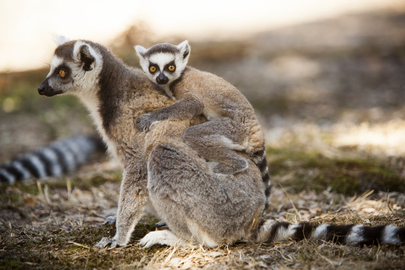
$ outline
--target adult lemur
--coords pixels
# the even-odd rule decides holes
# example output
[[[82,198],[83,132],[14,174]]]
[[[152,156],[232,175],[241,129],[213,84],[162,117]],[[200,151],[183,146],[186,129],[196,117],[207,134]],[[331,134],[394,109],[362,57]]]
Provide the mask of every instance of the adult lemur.
[[[200,123],[205,120],[196,117],[191,120],[174,121],[166,120],[154,125],[149,133],[139,131],[133,123],[133,119],[145,114],[173,104],[171,99],[141,71],[129,68],[109,52],[104,46],[88,41],[78,40],[65,43],[56,48],[49,74],[38,89],[40,95],[53,96],[59,94],[70,93],[78,96],[91,112],[98,130],[102,135],[112,153],[116,154],[123,164],[124,170],[118,206],[117,231],[113,239],[104,238],[95,246],[103,247],[111,243],[112,247],[126,245],[136,224],[146,209],[150,210],[165,220],[171,230],[150,232],[141,240],[140,244],[148,247],[154,244],[164,244],[171,245],[192,239],[211,248],[224,243],[230,244],[237,240],[242,240],[258,242],[283,240],[291,237],[299,239],[308,238],[340,241],[349,245],[386,243],[399,244],[404,241],[405,229],[391,226],[372,227],[348,225],[342,226],[281,223],[262,219],[261,214],[265,206],[265,185],[262,180],[260,171],[246,155],[249,164],[248,169],[240,173],[231,175],[216,174],[202,157],[183,141],[182,137],[185,130],[191,125]]]

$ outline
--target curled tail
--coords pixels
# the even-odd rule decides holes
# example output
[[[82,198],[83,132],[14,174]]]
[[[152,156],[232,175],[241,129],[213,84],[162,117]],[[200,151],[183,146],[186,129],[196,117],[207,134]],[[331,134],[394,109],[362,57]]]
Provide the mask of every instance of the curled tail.
[[[270,179],[267,162],[265,148],[263,144],[263,149],[259,151],[254,152],[252,156],[251,155],[251,159],[259,169],[261,173],[262,179],[265,184],[265,193],[266,199],[265,208],[263,209],[267,209],[269,197],[270,197],[271,186],[270,183]]]
[[[60,141],[58,141],[48,146],[18,157],[3,165],[0,165],[0,183],[14,183],[17,181],[21,181],[32,178],[43,178],[51,176],[58,176],[72,171],[85,163],[91,154],[97,150],[105,149],[103,142],[98,138],[82,136],[76,136]]]
[[[257,240],[259,242],[276,242],[289,239],[300,240],[307,239],[312,240],[331,241],[335,243],[344,244],[350,246],[373,245],[381,245],[388,244],[399,245],[405,243],[405,227],[401,227],[401,228],[389,225],[374,226],[376,227],[350,224],[352,225],[336,225],[322,224],[320,225],[308,223],[298,223],[278,222],[271,220],[263,221],[258,231]]]

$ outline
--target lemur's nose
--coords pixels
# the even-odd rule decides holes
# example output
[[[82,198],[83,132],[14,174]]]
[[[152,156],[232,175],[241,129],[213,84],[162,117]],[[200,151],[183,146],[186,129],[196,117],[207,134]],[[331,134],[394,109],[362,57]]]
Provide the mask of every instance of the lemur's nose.
[[[156,82],[159,84],[165,84],[169,81],[168,77],[167,77],[161,72],[157,78],[156,77]]]
[[[38,88],[38,93],[42,95],[44,94],[47,88],[47,84],[43,82]]]

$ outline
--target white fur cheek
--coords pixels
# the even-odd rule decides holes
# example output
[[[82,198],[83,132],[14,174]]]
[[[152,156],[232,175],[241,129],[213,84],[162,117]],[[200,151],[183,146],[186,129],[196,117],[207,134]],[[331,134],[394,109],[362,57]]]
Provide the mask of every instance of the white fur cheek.
[[[185,66],[180,65],[179,67],[179,64],[176,68],[176,71],[172,73],[166,75],[170,79],[170,83],[179,78],[184,70]]]
[[[85,75],[85,71],[81,68],[81,66],[76,65],[74,66],[70,66],[72,73],[72,77],[74,78],[74,82],[73,83],[76,90],[80,90],[83,89],[85,84],[89,84],[92,82],[86,81]]]
[[[140,61],[140,63],[141,67],[144,72],[148,77],[148,78],[154,82],[156,78],[159,73],[157,72],[153,74],[152,75],[149,71],[149,62],[146,60],[142,58]]]
[[[98,85],[99,76],[101,72],[103,64],[103,60],[100,54],[95,60],[94,67],[92,70],[88,71],[83,70],[81,64],[79,65],[71,65],[70,67],[72,71],[72,75],[74,80],[74,86],[76,91],[91,92],[92,92],[96,91],[94,87],[94,85]]]
[[[159,72],[154,72],[156,73],[152,74],[147,70],[146,69],[145,73],[149,79],[155,83],[156,83],[156,78],[159,74]]]
[[[157,72],[153,74],[149,73],[149,75],[148,75],[151,79],[152,81],[156,82],[156,78],[158,77],[159,73]]]
[[[59,95],[66,93],[72,90],[72,88],[71,84],[63,84],[65,83],[61,82],[61,79],[54,76],[53,76],[48,79],[48,83],[51,88],[56,91],[57,91]]]
[[[180,77],[182,72],[183,72],[185,67],[180,67],[182,68],[177,69],[175,73],[174,72],[173,77],[177,79],[178,78]]]

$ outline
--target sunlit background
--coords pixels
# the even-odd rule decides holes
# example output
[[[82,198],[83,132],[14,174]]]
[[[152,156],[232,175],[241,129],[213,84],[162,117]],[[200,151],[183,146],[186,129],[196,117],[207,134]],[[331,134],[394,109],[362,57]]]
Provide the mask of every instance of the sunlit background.
[[[50,98],[38,95],[37,89],[47,74],[54,49],[53,34],[63,35],[72,39],[88,39],[105,45],[128,65],[140,67],[133,46],[139,44],[147,47],[158,42],[178,43],[187,38],[191,45],[190,66],[219,75],[237,87],[252,104],[265,133],[267,158],[272,187],[269,207],[264,215],[280,221],[306,221],[317,223],[380,225],[386,223],[404,227],[405,210],[405,0],[251,0],[247,1],[211,0],[96,1],[92,0],[0,0],[0,166],[14,158],[59,140],[80,134],[96,135],[92,121],[83,105],[74,96],[60,95]],[[211,269],[302,268],[403,269],[405,246],[352,247],[323,243],[321,247],[310,241],[259,244],[241,243],[216,249],[191,249],[159,247],[143,250],[135,243],[149,231],[154,230],[156,220],[144,220],[136,227],[130,246],[123,248],[101,250],[90,248],[104,236],[113,237],[115,225],[100,226],[106,217],[116,214],[122,171],[101,152],[82,168],[62,177],[42,179],[9,185],[0,183],[0,268],[53,268],[58,269],[93,268],[115,268],[180,269],[198,268]]]
[[[351,13],[385,9],[394,9],[405,5],[402,0],[336,0],[332,1],[314,0],[297,0],[275,1],[256,0],[246,1],[218,0],[195,1],[183,0],[169,1],[165,0],[143,1],[132,0],[98,1],[91,0],[87,1],[79,0],[60,1],[44,0],[18,0],[12,1],[0,0],[0,71],[12,71],[32,69],[42,67],[49,61],[54,45],[52,41],[52,33],[68,36],[73,39],[80,38],[92,40],[103,43],[108,42],[132,25],[142,21],[146,23],[154,34],[163,39],[174,35],[193,40],[203,39],[207,40],[240,38],[258,32],[282,27]]]

